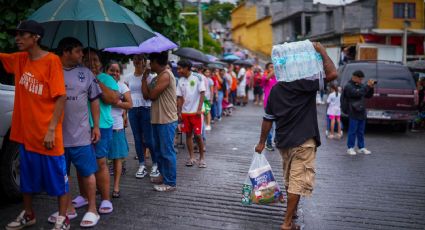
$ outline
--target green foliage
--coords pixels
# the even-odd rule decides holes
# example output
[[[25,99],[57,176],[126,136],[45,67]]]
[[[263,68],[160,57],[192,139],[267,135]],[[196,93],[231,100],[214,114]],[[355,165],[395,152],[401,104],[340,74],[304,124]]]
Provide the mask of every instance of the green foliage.
[[[184,38],[186,34],[186,30],[184,18],[180,14],[182,10],[182,5],[180,1],[166,0],[115,0],[120,4],[137,14],[140,17],[155,31],[159,32],[173,41],[177,42]]]
[[[180,1],[164,0],[116,0],[116,2],[124,6],[134,12],[143,19],[154,30],[176,42],[185,38],[186,32],[184,17],[180,16],[182,8]],[[50,0],[0,0],[0,27],[0,50],[3,52],[10,52],[14,50],[14,38],[6,33],[7,29],[14,29],[19,23],[19,21],[24,20],[29,16],[37,9]]]
[[[204,16],[205,18],[205,22],[209,22],[215,19],[220,22],[220,23],[225,24],[231,19],[231,12],[235,7],[236,6],[231,3],[221,3],[218,1],[211,1],[210,5],[208,7],[205,11]]]
[[[37,9],[49,0],[0,0],[0,15],[2,15],[0,18],[0,48],[1,52],[10,52],[16,50],[14,43],[14,38],[8,34],[6,30],[16,28],[20,21],[24,20],[30,15]]]
[[[221,47],[220,43],[213,39],[211,37],[208,33],[208,32],[204,27],[203,32],[203,36],[204,44],[203,49],[200,49],[199,45],[198,34],[198,17],[194,16],[188,16],[184,19],[186,19],[187,27],[187,33],[188,35],[186,39],[181,42],[181,46],[184,47],[190,47],[198,49],[206,53],[215,54],[220,54],[221,52]]]

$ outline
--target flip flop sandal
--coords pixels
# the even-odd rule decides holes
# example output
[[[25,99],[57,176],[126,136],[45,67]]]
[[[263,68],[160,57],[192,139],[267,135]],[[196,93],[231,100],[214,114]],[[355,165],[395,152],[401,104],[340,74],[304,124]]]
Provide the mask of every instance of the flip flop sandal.
[[[185,166],[188,167],[192,167],[194,163],[194,161],[193,160],[190,160],[186,161],[186,162]]]
[[[54,224],[56,223],[56,218],[58,217],[59,213],[60,212],[56,212],[52,214],[48,217],[48,222]],[[77,212],[71,213],[72,212],[67,212],[67,214],[66,214],[69,219],[70,220],[74,219],[78,216]]]
[[[155,190],[159,192],[168,192],[175,191],[176,189],[176,187],[175,186],[171,186],[163,184],[159,185],[155,185],[154,187],[154,191]]]
[[[101,214],[107,214],[112,213],[113,209],[113,207],[112,203],[108,200],[103,200],[100,205],[98,212]]]
[[[112,196],[112,198],[120,198],[120,191],[113,191]]]
[[[207,166],[206,162],[204,161],[199,161],[198,167],[201,168],[206,168]]]
[[[98,222],[100,218],[100,215],[96,215],[95,213],[91,212],[86,212],[84,216],[81,222],[80,221],[80,226],[84,228],[90,227],[94,227]],[[85,222],[90,222],[89,224]]]
[[[282,224],[280,229],[283,230],[300,230],[301,228],[300,226],[294,223],[292,223],[290,227],[284,227]]]
[[[76,198],[72,200],[72,203],[75,208],[80,208],[85,206],[88,205],[88,200],[81,196],[77,196]]]

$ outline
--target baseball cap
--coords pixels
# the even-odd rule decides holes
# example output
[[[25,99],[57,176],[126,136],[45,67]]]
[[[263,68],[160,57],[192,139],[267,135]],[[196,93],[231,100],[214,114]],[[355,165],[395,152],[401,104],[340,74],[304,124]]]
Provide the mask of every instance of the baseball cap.
[[[41,25],[41,24],[33,20],[24,20],[19,23],[16,29],[12,29],[8,30],[8,33],[12,35],[14,35],[19,31],[23,32],[27,32],[38,35],[42,37],[43,37],[44,33],[44,29]]]

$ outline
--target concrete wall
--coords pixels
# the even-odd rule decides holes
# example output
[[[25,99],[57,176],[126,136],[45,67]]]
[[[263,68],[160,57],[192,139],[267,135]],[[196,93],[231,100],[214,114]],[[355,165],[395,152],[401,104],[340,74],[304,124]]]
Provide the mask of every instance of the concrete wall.
[[[273,44],[272,37],[273,37],[272,33],[272,29],[270,25],[271,23],[271,17],[269,16],[257,21],[254,23],[249,25],[246,29],[247,29],[246,33],[247,33],[246,41],[244,45],[246,47],[251,50],[255,51],[260,52],[269,56],[271,54],[272,44]]]
[[[312,36],[316,36],[327,33],[332,32],[340,34],[347,30],[352,30],[369,29],[376,28],[376,0],[369,0],[365,1],[355,2],[346,6],[344,10],[345,12],[345,16],[343,16],[343,7],[333,7],[328,10],[330,11],[318,13],[312,16]]]

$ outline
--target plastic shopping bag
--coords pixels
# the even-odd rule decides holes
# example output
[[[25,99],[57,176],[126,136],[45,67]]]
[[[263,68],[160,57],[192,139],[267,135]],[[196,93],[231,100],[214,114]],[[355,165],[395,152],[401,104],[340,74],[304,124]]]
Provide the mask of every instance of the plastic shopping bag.
[[[271,167],[266,158],[264,154],[253,153],[254,154],[248,174],[247,180],[245,182],[243,186],[243,194],[242,203],[246,205],[253,203],[258,204],[263,204],[274,203],[279,201],[283,202],[283,194],[280,189],[280,188],[273,175]],[[247,195],[251,199],[247,200]]]

